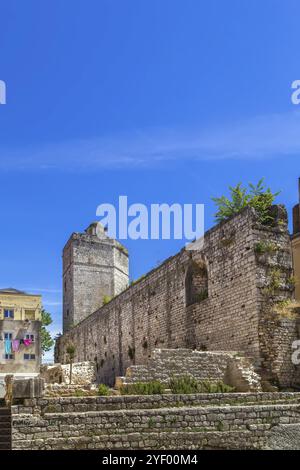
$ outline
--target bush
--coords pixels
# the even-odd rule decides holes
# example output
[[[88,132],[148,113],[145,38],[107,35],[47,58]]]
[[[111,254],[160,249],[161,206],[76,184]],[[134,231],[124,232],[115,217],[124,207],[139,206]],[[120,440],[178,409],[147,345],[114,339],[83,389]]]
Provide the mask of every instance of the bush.
[[[229,393],[234,391],[234,388],[230,386],[225,384],[221,381],[215,382],[210,382],[209,380],[197,381],[194,377],[186,375],[188,376],[177,377],[173,377],[170,381],[169,386],[173,394],[185,394],[208,393]]]
[[[109,387],[104,384],[99,384],[98,389],[98,395],[101,396],[108,396],[110,394],[110,390]]]
[[[275,244],[271,242],[260,242],[255,245],[255,252],[260,255],[262,254],[269,253],[273,253],[275,252],[277,248]]]
[[[199,393],[199,384],[197,380],[193,377],[188,375],[180,377],[172,377],[169,383],[169,387],[170,387],[172,393],[177,394],[190,394]]]
[[[201,393],[229,393],[234,391],[234,387],[232,387],[226,384],[221,381],[215,382],[211,382],[207,380],[200,382],[199,383]]]
[[[280,193],[273,193],[270,188],[265,188],[264,179],[261,179],[257,185],[249,184],[249,189],[242,186],[242,182],[234,187],[229,186],[230,192],[230,198],[223,196],[216,198],[211,198],[217,206],[217,212],[215,215],[217,222],[223,221],[238,213],[247,206],[253,207],[256,211],[262,224],[268,225],[273,223],[273,218],[270,214],[270,208],[273,204],[275,199]]]
[[[121,396],[122,395],[160,395],[164,393],[165,389],[164,385],[161,382],[157,381],[152,381],[150,382],[139,382],[131,384],[123,385],[120,389]]]

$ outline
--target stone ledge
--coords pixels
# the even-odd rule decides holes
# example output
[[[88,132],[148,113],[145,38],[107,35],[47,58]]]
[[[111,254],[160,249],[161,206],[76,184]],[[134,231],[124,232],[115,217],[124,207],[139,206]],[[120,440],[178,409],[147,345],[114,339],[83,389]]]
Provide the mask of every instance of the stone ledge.
[[[261,392],[259,393],[237,393],[215,394],[200,394],[178,395],[167,394],[165,395],[150,395],[138,396],[134,395],[122,396],[115,396],[67,397],[54,397],[35,399],[25,399],[23,405],[14,405],[11,412],[15,415],[26,413],[44,413],[49,407],[55,407],[57,412],[72,411],[91,411],[133,409],[139,409],[160,408],[165,407],[176,408],[184,406],[195,406],[224,405],[228,404],[232,406],[247,404],[251,403],[258,405],[267,402],[278,403],[279,401],[291,403],[293,401],[300,401],[300,392]]]
[[[154,432],[150,433],[146,436],[141,436],[140,433],[130,433],[125,436],[115,435],[106,435],[89,437],[59,438],[48,439],[47,442],[42,439],[37,439],[34,443],[24,440],[14,442],[13,450],[32,449],[48,450],[73,449],[167,449],[187,449],[191,450],[210,449],[251,449],[255,448],[262,449],[266,447],[266,440],[262,431],[246,431],[232,431],[225,433],[215,431],[207,432],[176,432],[160,433]]]

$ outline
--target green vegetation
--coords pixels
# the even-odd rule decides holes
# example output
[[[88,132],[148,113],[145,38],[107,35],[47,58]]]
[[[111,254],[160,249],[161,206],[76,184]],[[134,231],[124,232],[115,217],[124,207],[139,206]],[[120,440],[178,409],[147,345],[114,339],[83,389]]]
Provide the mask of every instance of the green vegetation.
[[[229,393],[234,391],[234,388],[225,384],[221,381],[216,382],[211,382],[208,380],[198,381],[193,377],[189,375],[178,377],[172,377],[167,388],[170,388],[173,394],[181,394],[214,393]],[[164,394],[166,386],[158,381],[151,381],[149,382],[140,382],[124,385],[120,389],[121,395],[151,395]]]
[[[46,309],[42,308],[41,315],[41,324],[42,322],[41,331],[41,346],[42,354],[43,354],[48,351],[52,348],[54,344],[54,340],[51,336],[49,332],[46,327],[50,325],[53,321],[50,313],[44,310]]]
[[[146,278],[146,275],[145,274],[141,276],[135,280],[131,280],[130,285],[131,286],[135,285],[136,284],[145,278]]]
[[[180,377],[172,377],[169,383],[169,387],[170,387],[172,393],[177,394],[191,394],[198,393],[199,388],[199,384],[197,380],[193,377],[188,375]]]
[[[75,357],[76,349],[75,345],[72,343],[70,343],[67,345],[66,352],[67,353],[70,365],[70,372],[69,379],[69,383],[72,384],[72,370],[73,362]]]
[[[108,304],[112,299],[112,297],[107,295],[104,295],[102,300],[103,304],[104,305]]]
[[[154,427],[156,423],[155,419],[151,417],[150,419],[149,417],[148,423],[148,427],[150,428]]]
[[[289,299],[285,299],[287,300],[278,301],[276,304],[277,309],[279,310],[283,310],[291,306],[292,302],[293,301]]]
[[[282,274],[280,270],[281,269],[275,268],[270,272],[270,281],[268,287],[265,287],[264,290],[265,295],[271,296],[275,294],[278,289],[280,288],[281,284],[281,276]]]
[[[288,278],[287,282],[289,286],[292,290],[294,290],[296,285],[297,280],[295,276],[292,276]]]
[[[275,311],[280,317],[290,319],[294,319],[299,318],[300,312],[300,303],[290,299],[285,299],[287,300],[283,300],[276,302],[275,307]]]
[[[204,289],[199,293],[197,295],[197,302],[201,302],[206,299],[208,298],[208,289]]]
[[[170,381],[169,385],[172,393],[177,394],[185,394],[208,393],[229,393],[234,391],[234,388],[230,386],[225,384],[221,381],[215,383],[208,380],[201,381],[197,381],[194,377],[187,375],[188,376],[177,377],[173,377]]]
[[[109,387],[104,384],[100,383],[102,384],[99,384],[98,389],[98,395],[101,396],[106,396],[110,395],[110,391]]]
[[[217,431],[222,432],[224,429],[224,425],[220,420],[217,425]]]
[[[277,249],[277,247],[275,243],[265,241],[267,242],[260,242],[255,245],[255,252],[258,254],[274,253]]]
[[[135,357],[135,348],[131,346],[129,346],[128,349],[128,355],[131,360],[133,360]]]
[[[127,255],[128,255],[128,251],[126,247],[125,247],[119,243],[118,246],[119,250],[123,253]]]
[[[139,382],[131,384],[123,385],[120,389],[121,396],[122,395],[160,395],[164,393],[165,389],[164,385],[160,382],[158,381],[151,381],[149,382]]]
[[[215,215],[217,222],[220,222],[228,219],[232,216],[238,213],[247,206],[253,207],[256,211],[262,224],[272,224],[273,220],[269,212],[270,209],[279,193],[272,193],[271,189],[266,187],[264,184],[264,179],[261,179],[256,186],[250,183],[249,184],[249,188],[242,187],[242,182],[233,187],[229,186],[230,194],[230,199],[224,195],[218,198],[212,198],[218,209]]]
[[[219,381],[215,383],[213,383],[208,380],[200,382],[201,393],[230,393],[235,391],[234,387],[228,385],[221,381]]]

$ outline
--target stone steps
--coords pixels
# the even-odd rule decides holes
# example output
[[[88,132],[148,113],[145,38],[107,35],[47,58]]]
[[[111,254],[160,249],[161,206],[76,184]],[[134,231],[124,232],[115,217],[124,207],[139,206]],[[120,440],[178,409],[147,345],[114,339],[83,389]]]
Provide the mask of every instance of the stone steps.
[[[236,387],[237,391],[261,391],[260,378],[255,372],[251,360],[234,352],[202,351],[183,349],[155,349],[153,352],[146,365],[133,365],[128,368],[124,377],[117,377],[115,386],[119,389],[122,385],[139,382],[148,382],[154,380],[164,383],[168,383],[173,376],[178,377],[186,375],[191,375],[198,381],[208,380],[212,382],[222,381]]]
[[[300,403],[300,393],[290,392],[262,392],[260,393],[235,393],[217,394],[213,393],[180,395],[166,394],[162,395],[142,396],[131,395],[102,397],[101,396],[87,397],[67,397],[55,398],[49,397],[41,399],[31,399],[25,400],[24,405],[17,405],[12,407],[12,411],[13,415],[54,413],[100,411],[127,410],[157,409],[164,408],[196,407],[219,406],[224,406],[228,405],[233,406],[253,406]]]
[[[271,404],[256,406],[231,406],[185,407],[176,409],[168,408],[145,410],[129,410],[76,413],[47,413],[42,416],[26,415],[13,415],[14,429],[13,433],[14,443],[14,449],[30,449],[105,448],[147,448],[152,449],[169,448],[205,448],[209,446],[220,448],[241,448],[241,439],[245,448],[253,448],[257,445],[263,446],[262,438],[275,427],[291,425],[300,425],[300,404],[292,404],[278,405]],[[236,443],[232,437],[236,436]],[[242,440],[247,437],[248,442]]]
[[[50,436],[52,432],[51,425],[60,432],[53,431],[54,437],[72,437],[81,432],[85,435],[99,435],[112,433],[125,434],[131,432],[148,433],[152,431],[165,432],[179,431],[183,429],[191,431],[200,430],[207,430],[216,431],[222,429],[230,431],[235,430],[247,430],[251,426],[263,425],[274,426],[280,424],[300,423],[300,404],[262,405],[258,408],[254,406],[220,406],[196,407],[166,408],[143,410],[96,411],[77,413],[45,413],[42,418],[34,418],[32,429],[29,425],[21,429],[25,414],[21,418],[13,417],[14,424],[19,426],[18,419],[21,426],[20,433],[31,433],[36,426],[41,430],[36,437],[43,438],[43,423],[48,421]]]
[[[12,445],[11,440],[11,412],[9,408],[2,406],[0,408],[0,450],[10,450]]]
[[[128,433],[125,437],[118,434],[111,434],[86,437],[87,436],[63,438],[54,438],[50,439],[46,442],[32,442],[30,449],[37,450],[73,450],[87,449],[128,450],[132,449],[163,450],[202,450],[241,449],[264,448],[265,440],[261,431],[252,432],[248,431],[233,431],[229,433],[215,432],[182,432],[161,433],[151,432],[144,438],[138,433]],[[23,449],[28,450],[28,442],[20,440],[16,443],[15,450],[21,450]]]
[[[267,448],[265,438],[275,429],[279,432],[282,426],[300,428],[300,393],[281,393],[239,394],[210,395],[206,394],[196,395],[128,396],[27,400],[23,405],[12,406],[13,434],[13,449],[99,449],[139,449],[179,449],[229,448]],[[91,406],[99,406],[103,409],[87,411]],[[121,406],[113,411],[109,406]],[[50,411],[52,406],[57,406],[56,411]],[[219,399],[218,405],[212,402]]]

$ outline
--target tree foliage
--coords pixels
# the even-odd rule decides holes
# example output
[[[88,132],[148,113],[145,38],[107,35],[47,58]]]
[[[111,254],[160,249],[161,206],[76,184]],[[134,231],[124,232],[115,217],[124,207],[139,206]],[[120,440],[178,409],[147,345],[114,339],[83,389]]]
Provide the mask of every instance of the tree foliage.
[[[68,356],[70,361],[72,361],[74,359],[76,351],[76,348],[74,344],[73,343],[69,343],[66,348],[66,352]]]
[[[42,307],[41,316],[42,325],[41,328],[41,344],[42,354],[43,354],[48,351],[52,348],[54,344],[54,340],[51,336],[51,335],[47,329],[47,328],[53,321],[50,313],[48,312],[43,308]]]
[[[73,343],[69,343],[66,348],[66,352],[68,356],[70,364],[70,368],[69,383],[72,384],[72,376],[73,362],[75,357],[76,349],[75,345]]]
[[[272,218],[269,212],[270,207],[272,206],[276,198],[281,192],[273,193],[270,188],[267,188],[264,183],[264,179],[262,179],[255,185],[249,183],[248,187],[243,187],[242,183],[238,183],[235,187],[229,186],[230,194],[230,199],[224,195],[218,198],[212,198],[218,209],[215,215],[216,220],[219,222],[226,220],[235,214],[239,213],[243,209],[248,206],[252,207],[257,211],[261,224],[268,224],[272,222]]]

